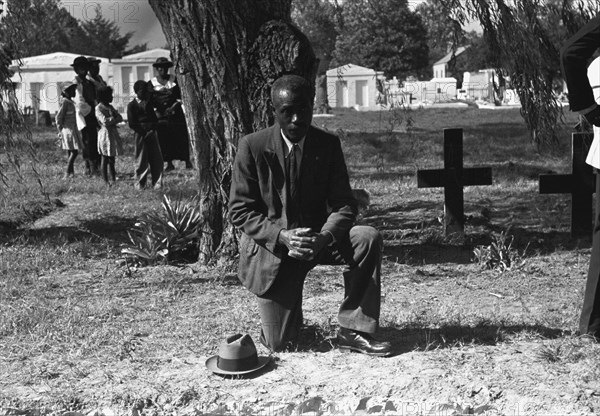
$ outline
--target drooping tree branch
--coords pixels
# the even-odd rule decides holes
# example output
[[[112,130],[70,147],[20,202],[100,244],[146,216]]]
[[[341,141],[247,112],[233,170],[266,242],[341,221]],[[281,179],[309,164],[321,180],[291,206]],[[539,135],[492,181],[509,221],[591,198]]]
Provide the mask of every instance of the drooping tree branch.
[[[553,82],[558,76],[559,49],[552,41],[548,28],[543,25],[542,17],[552,12],[559,13],[569,34],[573,33],[586,21],[590,19],[594,12],[591,4],[580,1],[563,0],[560,10],[552,10],[548,2],[540,0],[517,0],[513,1],[495,0],[491,2],[487,0],[439,0],[448,14],[463,24],[471,20],[477,20],[484,30],[484,37],[491,51],[492,55],[496,57],[495,66],[499,75],[508,78],[520,97],[522,107],[521,111],[534,144],[554,146],[558,143],[559,126],[563,119],[563,111],[553,90]]]
[[[14,71],[11,66],[15,56],[14,47],[4,43],[0,43],[0,147],[4,152],[4,164],[0,161],[0,199],[4,199],[6,190],[11,186],[11,180],[8,175],[10,170],[17,182],[21,183],[25,181],[23,168],[28,164],[43,196],[47,199],[49,198],[37,168],[37,154],[32,141],[32,135],[26,124],[19,105],[12,79]]]

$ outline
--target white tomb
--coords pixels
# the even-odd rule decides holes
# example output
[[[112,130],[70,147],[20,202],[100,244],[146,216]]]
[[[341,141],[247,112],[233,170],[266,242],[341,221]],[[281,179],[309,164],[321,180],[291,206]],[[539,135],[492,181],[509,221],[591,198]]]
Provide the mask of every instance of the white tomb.
[[[328,102],[331,107],[336,108],[352,107],[360,111],[371,110],[379,110],[378,97],[379,93],[376,85],[385,81],[384,77],[382,72],[352,64],[348,64],[337,68],[331,69],[326,72],[327,80]]]

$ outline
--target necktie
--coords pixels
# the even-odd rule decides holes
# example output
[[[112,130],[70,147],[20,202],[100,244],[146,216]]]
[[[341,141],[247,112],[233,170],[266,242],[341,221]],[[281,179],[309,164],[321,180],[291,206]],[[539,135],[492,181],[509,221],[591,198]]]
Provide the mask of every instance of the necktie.
[[[289,207],[288,211],[289,223],[293,226],[297,226],[299,222],[300,217],[299,213],[300,209],[298,175],[299,152],[300,150],[298,144],[293,144],[292,148],[288,157],[288,184],[289,196],[288,200]]]
[[[297,195],[298,168],[298,154],[299,148],[298,144],[293,144],[292,148],[289,155],[289,182],[290,196],[294,199]]]

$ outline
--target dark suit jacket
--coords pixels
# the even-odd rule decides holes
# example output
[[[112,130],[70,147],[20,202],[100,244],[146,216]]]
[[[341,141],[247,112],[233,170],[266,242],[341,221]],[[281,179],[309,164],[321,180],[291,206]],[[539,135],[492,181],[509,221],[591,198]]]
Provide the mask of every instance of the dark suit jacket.
[[[600,15],[591,20],[572,37],[568,39],[561,50],[561,60],[562,68],[569,92],[569,100],[571,111],[579,111],[591,107],[595,102],[594,95],[587,76],[587,69],[590,59],[594,53],[600,46]]]
[[[258,295],[262,294],[272,285],[287,249],[276,242],[280,231],[289,227],[286,213],[287,201],[284,146],[279,125],[274,126],[244,137],[239,142],[233,170],[229,209],[233,224],[243,232],[239,248],[240,253],[239,278],[246,288]],[[348,174],[339,139],[335,136],[311,126],[305,140],[302,156],[300,178],[301,227],[311,227],[315,232],[330,231],[337,242],[345,237],[356,219],[357,207],[350,187]]]

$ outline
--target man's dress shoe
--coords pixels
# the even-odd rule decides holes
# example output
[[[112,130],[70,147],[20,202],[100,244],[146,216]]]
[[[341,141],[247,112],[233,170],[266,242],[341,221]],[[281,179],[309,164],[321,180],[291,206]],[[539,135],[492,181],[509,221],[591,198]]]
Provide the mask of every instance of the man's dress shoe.
[[[347,350],[354,351],[374,356],[380,356],[382,357],[391,355],[391,344],[388,342],[375,340],[370,334],[341,327],[338,333],[338,346],[340,350]]]

